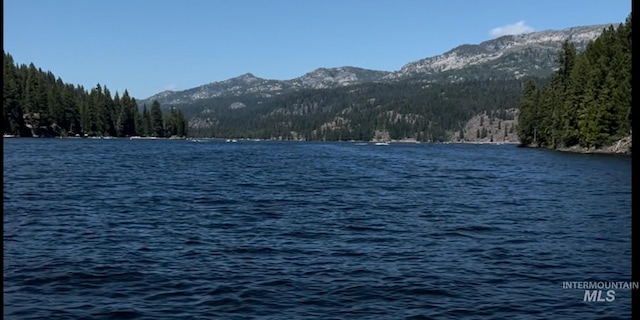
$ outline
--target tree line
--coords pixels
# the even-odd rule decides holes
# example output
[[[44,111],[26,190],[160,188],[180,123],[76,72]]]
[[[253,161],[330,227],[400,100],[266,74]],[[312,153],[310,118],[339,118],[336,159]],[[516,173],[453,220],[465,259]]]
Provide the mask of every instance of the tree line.
[[[181,111],[172,107],[164,115],[159,103],[154,100],[149,110],[145,105],[140,111],[134,98],[125,90],[121,97],[117,91],[112,97],[108,87],[98,84],[88,92],[82,86],[65,83],[60,78],[56,78],[51,71],[45,72],[32,63],[17,65],[10,54],[4,52],[3,79],[3,133],[25,137],[38,136],[108,136],[116,137],[141,136],[166,137],[187,135],[188,127],[187,120]]]
[[[226,138],[234,137],[239,138],[324,140],[328,141],[345,140],[355,140],[368,141],[376,137],[376,133],[387,132],[390,139],[415,139],[419,141],[448,141],[461,130],[469,119],[480,113],[504,114],[506,110],[516,108],[522,93],[523,79],[472,80],[450,83],[430,82],[423,79],[415,79],[390,83],[369,83],[330,89],[309,89],[268,97],[245,95],[238,97],[219,97],[201,100],[184,107],[185,113],[192,116],[192,124],[196,125],[189,130],[195,136]],[[244,108],[231,108],[232,103],[242,102]]]
[[[599,37],[587,45],[585,50],[577,55],[575,46],[568,41],[564,43],[557,59],[559,67],[552,75],[549,82],[543,85],[530,80],[526,83],[519,104],[519,122],[517,133],[522,144],[554,149],[579,145],[585,148],[597,148],[609,145],[615,141],[630,135],[632,125],[631,88],[631,13],[624,23],[615,28],[611,26],[605,29]]]

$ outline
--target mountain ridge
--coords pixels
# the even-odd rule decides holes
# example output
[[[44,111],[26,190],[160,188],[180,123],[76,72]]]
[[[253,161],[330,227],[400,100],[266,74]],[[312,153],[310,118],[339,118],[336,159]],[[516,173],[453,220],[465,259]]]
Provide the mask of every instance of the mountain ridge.
[[[407,63],[395,71],[385,71],[349,66],[329,68],[321,67],[290,80],[279,80],[260,78],[251,73],[247,73],[225,80],[212,82],[181,91],[171,91],[167,90],[138,101],[140,106],[156,100],[164,106],[186,104],[199,100],[225,96],[239,96],[247,94],[256,94],[263,97],[270,97],[292,91],[304,89],[328,89],[371,82],[392,82],[412,78],[421,78],[425,81],[462,81],[460,80],[500,77],[510,77],[519,78],[527,75],[538,76],[550,74],[555,66],[554,57],[563,42],[568,40],[574,43],[579,51],[584,49],[590,40],[594,40],[606,27],[616,25],[612,23],[564,28],[560,30],[547,30],[515,35],[508,35],[485,41],[478,44],[463,44],[441,54]]]

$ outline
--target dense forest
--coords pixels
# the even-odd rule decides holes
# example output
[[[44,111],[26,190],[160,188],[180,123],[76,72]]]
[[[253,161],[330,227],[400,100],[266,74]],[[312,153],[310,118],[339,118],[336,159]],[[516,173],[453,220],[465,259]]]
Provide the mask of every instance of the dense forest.
[[[255,95],[244,95],[240,97],[220,97],[199,101],[184,109],[186,114],[190,115],[190,132],[197,136],[297,140],[355,140],[368,141],[374,139],[414,139],[418,141],[450,141],[452,136],[461,131],[468,120],[482,112],[508,118],[506,110],[516,108],[522,93],[523,79],[504,79],[464,81],[453,83],[436,83],[418,79],[388,83],[369,83],[330,89],[307,89],[266,98]],[[539,83],[544,83],[539,79],[534,80]]]
[[[88,91],[81,86],[64,83],[61,78],[56,78],[50,71],[45,72],[32,63],[28,66],[24,64],[17,65],[10,54],[4,52],[3,79],[3,133],[22,137],[83,136],[108,136],[112,137],[141,136],[166,137],[175,136],[187,136],[187,120],[181,111],[173,108],[163,114],[159,103],[155,100],[148,110],[145,105],[140,112],[134,98],[125,90],[121,97],[117,91],[113,97],[108,88],[100,84]]]
[[[631,63],[632,59],[631,26],[631,14],[624,24],[620,24],[617,28],[609,27],[594,41],[587,46],[586,50],[578,54],[572,43],[566,41],[557,59],[559,68],[545,85],[527,82],[519,105],[519,123],[517,131],[521,144],[553,149],[577,146],[585,148],[598,148],[610,145],[615,141],[631,135],[632,119],[631,92]]]

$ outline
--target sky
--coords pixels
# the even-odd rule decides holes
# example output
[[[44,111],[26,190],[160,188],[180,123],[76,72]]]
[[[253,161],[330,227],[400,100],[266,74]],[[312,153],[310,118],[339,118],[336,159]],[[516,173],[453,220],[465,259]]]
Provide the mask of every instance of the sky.
[[[164,90],[184,90],[250,73],[260,78],[283,80],[293,79],[319,68],[349,66],[394,72],[407,63],[441,54],[463,44],[476,44],[504,35],[608,23],[623,23],[631,11],[631,0],[303,0],[30,0],[3,0],[3,50],[12,56],[16,64],[33,64],[44,71],[50,71],[66,83],[82,85],[87,91],[99,84],[107,87],[112,94],[127,92],[135,99],[145,99]]]

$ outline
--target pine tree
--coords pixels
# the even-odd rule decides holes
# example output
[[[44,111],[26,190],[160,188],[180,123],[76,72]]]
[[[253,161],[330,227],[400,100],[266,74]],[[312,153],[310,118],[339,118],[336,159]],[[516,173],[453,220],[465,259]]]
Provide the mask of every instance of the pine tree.
[[[113,103],[115,114],[114,124],[116,136],[119,137],[124,136],[125,126],[126,111],[124,105],[119,96],[117,91],[113,99]]]
[[[530,80],[525,83],[523,94],[519,104],[519,115],[517,129],[517,135],[522,145],[529,145],[533,143],[537,143],[535,133],[538,125],[537,120],[538,117],[539,91],[534,80]]]
[[[13,58],[9,54],[5,53],[4,56],[3,81],[3,119],[4,133],[23,136],[28,136],[24,122],[23,113],[20,103],[21,90],[18,81],[18,72],[14,64]]]
[[[143,109],[142,114],[140,117],[140,126],[139,126],[141,129],[140,134],[144,136],[151,136],[151,120],[150,115],[147,109],[146,105],[143,105]]]
[[[24,92],[25,92],[24,99],[21,103],[23,106],[23,112],[25,119],[25,125],[31,129],[33,134],[37,134],[41,127],[48,125],[47,103],[46,88],[41,70],[36,69],[35,65],[31,63],[28,68],[28,70]]]
[[[150,122],[151,136],[160,137],[164,137],[164,131],[163,116],[160,104],[157,100],[153,100],[150,112]]]
[[[579,55],[576,59],[575,65],[568,80],[567,98],[564,102],[563,127],[562,140],[565,146],[572,146],[579,144],[580,131],[578,123],[581,116],[585,111],[585,93],[589,70],[589,60],[583,55]]]
[[[122,120],[122,135],[127,136],[136,136],[136,122],[137,108],[136,104],[129,95],[128,91],[125,90],[120,100],[121,108],[120,112]]]
[[[74,87],[71,85],[65,85],[63,89],[62,98],[62,113],[63,113],[61,126],[70,134],[80,134],[81,127],[80,122],[79,104],[74,94]]]

